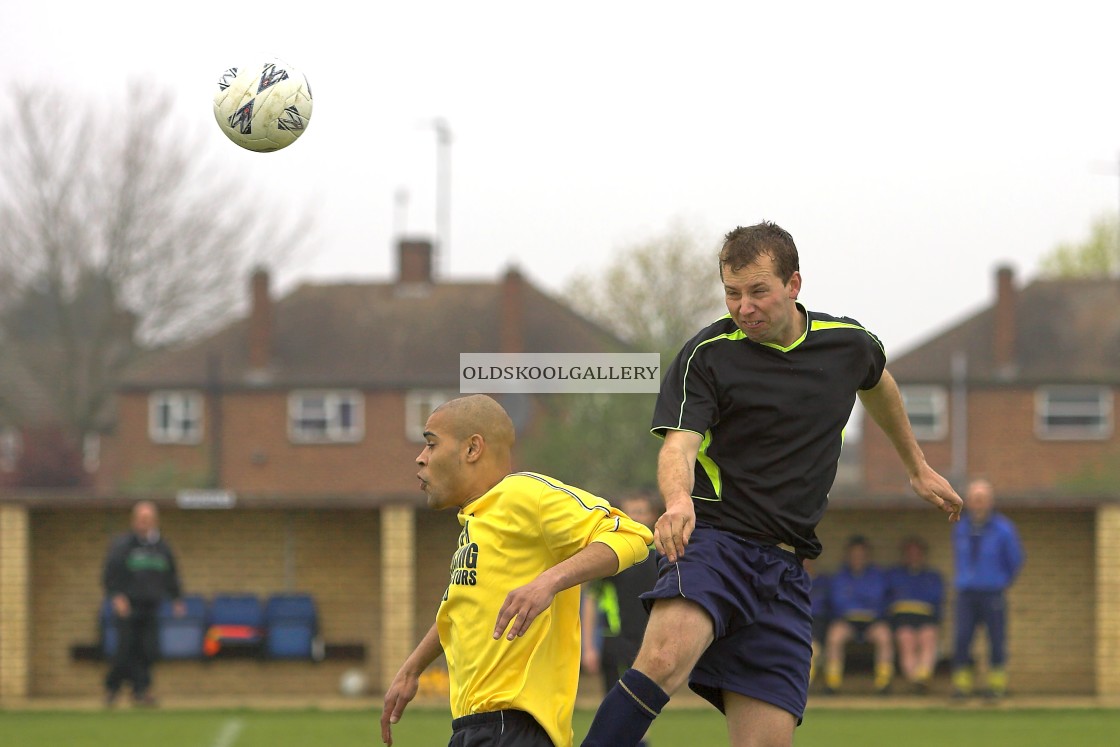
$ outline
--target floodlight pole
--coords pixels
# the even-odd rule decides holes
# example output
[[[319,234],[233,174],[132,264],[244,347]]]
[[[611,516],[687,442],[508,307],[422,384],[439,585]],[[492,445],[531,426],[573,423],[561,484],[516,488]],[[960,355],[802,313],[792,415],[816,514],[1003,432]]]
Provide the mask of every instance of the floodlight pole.
[[[446,119],[438,116],[432,123],[437,135],[436,231],[437,235],[433,255],[433,271],[439,266],[438,258],[449,252],[450,238],[450,204],[451,200],[450,177],[450,168],[451,130]]]

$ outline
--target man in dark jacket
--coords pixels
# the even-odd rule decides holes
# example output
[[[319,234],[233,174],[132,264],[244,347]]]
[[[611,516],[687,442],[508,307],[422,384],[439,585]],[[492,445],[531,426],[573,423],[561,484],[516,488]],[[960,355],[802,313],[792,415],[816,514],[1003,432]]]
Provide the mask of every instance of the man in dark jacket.
[[[116,538],[111,545],[104,568],[103,581],[107,596],[111,601],[118,638],[117,650],[105,683],[107,704],[113,705],[125,680],[131,682],[134,701],[139,705],[156,705],[149,691],[151,684],[151,666],[158,656],[158,607],[166,599],[173,600],[174,614],[181,615],[185,612],[173,552],[160,536],[158,510],[152,502],[142,500],[132,508],[131,531]]]

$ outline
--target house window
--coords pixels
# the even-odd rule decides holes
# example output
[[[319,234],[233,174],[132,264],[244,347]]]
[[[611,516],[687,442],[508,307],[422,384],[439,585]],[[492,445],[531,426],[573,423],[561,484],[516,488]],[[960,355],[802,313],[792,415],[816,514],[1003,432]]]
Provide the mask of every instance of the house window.
[[[900,387],[904,403],[911,426],[916,438],[920,440],[940,440],[945,438],[948,430],[947,395],[945,388],[932,386],[905,386]]]
[[[197,391],[156,391],[151,394],[149,401],[149,432],[152,442],[170,444],[198,444],[202,437],[202,395]]]
[[[364,436],[363,399],[361,392],[346,390],[294,391],[289,398],[289,433],[291,441],[299,443],[350,443],[360,441]]]
[[[406,437],[414,442],[421,443],[425,441],[423,434],[424,426],[432,411],[445,402],[458,396],[457,392],[445,390],[414,390],[407,393],[405,401],[406,413],[405,423],[406,429]]]
[[[0,472],[13,472],[17,469],[22,452],[22,439],[18,430],[10,427],[0,428]]]
[[[1041,387],[1036,393],[1035,408],[1036,434],[1041,439],[1101,439],[1109,437],[1112,433],[1113,398],[1111,390],[1104,387],[1082,386]]]

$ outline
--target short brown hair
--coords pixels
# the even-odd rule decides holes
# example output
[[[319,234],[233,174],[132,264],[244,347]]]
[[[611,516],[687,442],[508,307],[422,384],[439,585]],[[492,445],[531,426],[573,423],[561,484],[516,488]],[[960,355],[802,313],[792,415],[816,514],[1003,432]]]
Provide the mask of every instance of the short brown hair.
[[[765,221],[748,227],[738,227],[726,234],[719,256],[720,273],[722,278],[724,267],[736,272],[749,264],[756,262],[761,256],[766,255],[772,258],[776,273],[783,283],[788,282],[795,271],[799,271],[799,262],[798,251],[792,237],[788,232],[772,222]]]

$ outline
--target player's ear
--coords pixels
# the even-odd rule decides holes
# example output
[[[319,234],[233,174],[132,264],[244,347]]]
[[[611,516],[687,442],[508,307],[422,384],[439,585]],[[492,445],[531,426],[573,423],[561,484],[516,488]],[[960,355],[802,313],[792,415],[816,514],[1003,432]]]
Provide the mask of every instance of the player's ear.
[[[480,434],[473,434],[467,440],[466,460],[470,463],[476,462],[480,459],[485,446],[485,442],[483,438]]]
[[[794,271],[788,282],[789,289],[789,296],[791,300],[796,300],[799,294],[801,287],[801,276],[799,271]]]

